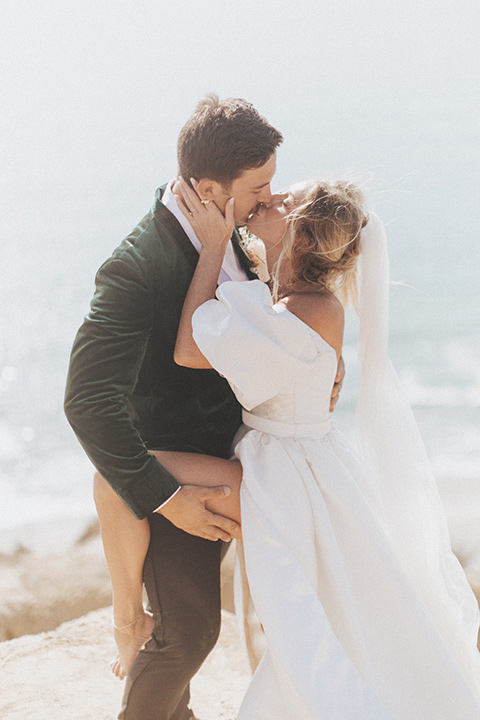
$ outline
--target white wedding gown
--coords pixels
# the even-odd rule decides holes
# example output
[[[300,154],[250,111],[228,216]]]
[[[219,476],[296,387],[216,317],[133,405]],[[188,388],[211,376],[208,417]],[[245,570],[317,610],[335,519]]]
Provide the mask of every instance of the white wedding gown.
[[[461,587],[462,606],[440,588],[441,578],[419,580],[395,545],[357,453],[331,423],[328,405],[337,367],[336,353],[319,335],[281,305],[273,305],[268,288],[260,281],[222,284],[216,297],[198,309],[193,322],[195,340],[212,365],[228,379],[244,410],[244,422],[248,430],[235,449],[244,469],[241,496],[244,561],[253,605],[264,632],[266,650],[258,664],[240,710],[239,720],[480,720],[480,664],[476,646],[478,608],[454,554],[444,559],[457,587]],[[243,615],[251,617],[245,592]],[[248,646],[254,651],[253,624]]]

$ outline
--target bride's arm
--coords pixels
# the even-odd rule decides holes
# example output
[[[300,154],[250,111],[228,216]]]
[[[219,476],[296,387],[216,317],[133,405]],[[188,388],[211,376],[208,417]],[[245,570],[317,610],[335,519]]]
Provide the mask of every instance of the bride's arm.
[[[180,180],[179,185],[183,198],[177,198],[178,205],[191,224],[202,246],[198,262],[183,305],[174,354],[174,359],[177,364],[192,368],[211,368],[211,366],[199,349],[192,336],[192,317],[196,309],[208,300],[214,298],[218,279],[227,246],[232,234],[234,223],[233,198],[228,201],[224,217],[214,204],[203,205],[196,192],[189,187],[185,181]]]
[[[214,297],[219,273],[222,265],[224,253],[215,249],[202,248],[197,265],[184,302],[174,351],[174,360],[179,365],[192,368],[211,368],[211,366],[199,349],[192,336],[192,318],[195,311],[201,304]]]

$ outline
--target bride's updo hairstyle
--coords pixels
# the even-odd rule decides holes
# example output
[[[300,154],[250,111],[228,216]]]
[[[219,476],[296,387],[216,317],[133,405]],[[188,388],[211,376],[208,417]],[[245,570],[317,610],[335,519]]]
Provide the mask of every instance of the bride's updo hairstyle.
[[[347,180],[327,181],[315,180],[305,199],[289,215],[283,251],[279,259],[276,271],[275,294],[281,296],[281,288],[278,281],[280,270],[282,274],[282,286],[294,286],[299,283],[323,286],[339,297],[345,307],[351,302],[357,308],[357,262],[360,251],[360,231],[367,224],[368,217],[364,207],[364,197],[359,188],[352,182]]]

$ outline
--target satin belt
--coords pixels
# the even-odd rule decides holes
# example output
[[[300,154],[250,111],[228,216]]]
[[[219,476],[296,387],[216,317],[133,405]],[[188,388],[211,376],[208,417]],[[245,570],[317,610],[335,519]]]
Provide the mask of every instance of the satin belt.
[[[263,417],[255,415],[243,410],[242,415],[243,421],[245,425],[251,428],[274,435],[282,437],[323,437],[332,429],[332,423],[331,419],[317,423],[286,423],[280,422]]]

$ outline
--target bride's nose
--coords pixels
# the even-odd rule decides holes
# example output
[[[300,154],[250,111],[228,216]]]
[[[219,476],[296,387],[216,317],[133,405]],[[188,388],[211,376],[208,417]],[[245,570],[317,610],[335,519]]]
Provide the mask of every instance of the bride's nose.
[[[288,196],[288,192],[283,193],[281,191],[280,193],[276,193],[271,195],[271,200],[269,203],[265,203],[265,206],[268,208],[276,204],[278,204],[284,201]]]

